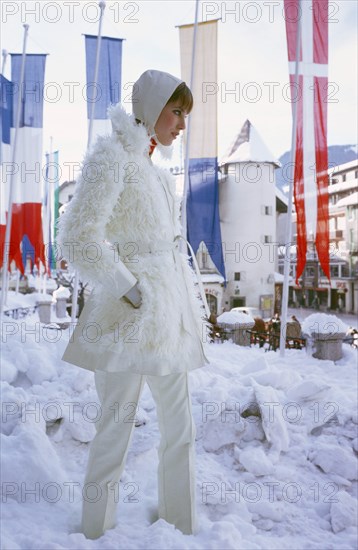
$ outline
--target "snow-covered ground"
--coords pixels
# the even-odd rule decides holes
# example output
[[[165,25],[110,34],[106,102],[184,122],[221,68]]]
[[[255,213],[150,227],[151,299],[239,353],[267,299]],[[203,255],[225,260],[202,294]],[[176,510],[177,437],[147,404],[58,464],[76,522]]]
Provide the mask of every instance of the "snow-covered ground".
[[[79,531],[83,482],[89,445],[95,431],[94,420],[100,411],[91,373],[62,362],[61,358],[69,333],[44,328],[35,315],[18,321],[3,317],[2,354],[2,511],[1,546],[4,550],[23,549],[285,549],[357,549],[357,484],[358,418],[356,398],[357,351],[345,344],[343,358],[335,363],[311,358],[311,350],[287,350],[284,359],[277,353],[257,348],[243,348],[230,343],[205,345],[211,365],[191,373],[193,410],[197,427],[197,500],[199,531],[196,536],[185,536],[163,520],[153,521],[157,499],[156,476],[159,435],[154,404],[147,387],[144,391],[137,416],[141,425],[136,429],[118,495],[118,526],[96,541],[87,540]]]

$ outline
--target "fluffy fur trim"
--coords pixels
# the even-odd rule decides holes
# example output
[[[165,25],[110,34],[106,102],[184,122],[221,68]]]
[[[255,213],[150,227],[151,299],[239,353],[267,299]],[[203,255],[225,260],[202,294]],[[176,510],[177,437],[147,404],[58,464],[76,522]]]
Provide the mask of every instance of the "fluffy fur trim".
[[[120,103],[110,106],[107,111],[112,124],[112,129],[115,136],[121,143],[125,151],[143,153],[149,151],[150,142],[150,138],[145,127],[141,124],[137,124],[133,114],[129,115],[124,109]]]
[[[107,111],[112,124],[113,131],[123,146],[126,151],[131,152],[129,151],[145,152],[149,150],[151,136],[152,137],[157,141],[157,149],[164,160],[171,160],[173,153],[173,146],[163,146],[158,140],[155,134],[149,136],[145,126],[141,124],[137,124],[135,120],[134,115],[130,115],[125,111],[120,103],[110,106]]]
[[[164,160],[170,160],[172,157],[174,148],[171,144],[171,146],[165,146],[160,143],[155,136],[155,138],[157,142],[157,144],[156,148]]]

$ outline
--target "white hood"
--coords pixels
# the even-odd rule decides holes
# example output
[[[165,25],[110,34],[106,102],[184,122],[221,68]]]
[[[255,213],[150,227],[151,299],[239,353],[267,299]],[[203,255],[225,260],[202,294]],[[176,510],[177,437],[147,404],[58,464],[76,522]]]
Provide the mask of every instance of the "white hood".
[[[134,117],[144,123],[150,135],[155,135],[154,127],[162,110],[175,90],[183,81],[180,79],[168,73],[155,70],[146,70],[134,84],[132,98],[132,106]]]

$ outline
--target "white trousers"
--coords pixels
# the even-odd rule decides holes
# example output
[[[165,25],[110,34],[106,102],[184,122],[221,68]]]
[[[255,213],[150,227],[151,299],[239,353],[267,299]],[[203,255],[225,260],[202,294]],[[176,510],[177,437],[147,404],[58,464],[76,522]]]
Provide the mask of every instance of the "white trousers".
[[[158,486],[158,515],[186,534],[192,534],[196,530],[195,509],[195,426],[192,418],[191,403],[188,385],[188,373],[172,374],[164,376],[154,376],[126,373],[110,373],[97,370],[95,374],[96,387],[100,399],[102,415],[96,425],[97,432],[91,444],[85,482],[82,516],[82,530],[86,537],[93,539],[100,537],[106,530],[115,526],[118,491],[113,490],[114,486],[118,486],[125,462],[134,427],[134,411],[140,397],[145,381],[147,381],[156,404],[158,421],[161,437],[159,449]],[[96,493],[94,498],[90,491],[95,488]]]

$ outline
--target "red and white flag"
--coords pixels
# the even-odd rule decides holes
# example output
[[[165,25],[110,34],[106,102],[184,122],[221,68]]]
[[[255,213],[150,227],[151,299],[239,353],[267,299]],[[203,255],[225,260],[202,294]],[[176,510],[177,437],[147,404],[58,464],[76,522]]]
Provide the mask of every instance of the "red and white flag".
[[[15,114],[17,109],[18,95],[21,94],[20,117],[20,125],[18,129],[17,147],[14,166],[9,167],[4,183],[4,195],[8,198],[11,184],[13,185],[12,218],[10,243],[4,243],[8,248],[9,264],[14,261],[18,269],[24,274],[27,257],[39,268],[41,263],[45,266],[45,260],[42,221],[42,152],[44,85],[44,79],[46,54],[26,54],[23,85],[20,91],[20,79],[22,58],[21,54],[11,54],[11,80],[13,87],[13,117],[10,130],[10,146],[12,150],[15,139]]]
[[[328,73],[328,0],[284,0],[287,39],[292,102],[297,100],[297,121],[294,184],[294,195],[297,218],[297,260],[296,283],[302,274],[305,266],[308,240],[313,240],[323,272],[330,280],[329,259],[329,232],[328,185],[327,115]],[[300,28],[300,47],[298,71],[298,82],[295,84],[296,60],[296,39]]]
[[[7,79],[2,75],[0,75],[0,111],[1,115],[0,119],[0,133],[1,137],[0,144],[0,268],[2,265],[5,242],[7,209],[9,199],[8,196],[8,189],[6,185],[6,166],[10,166],[11,158],[11,127],[13,119],[13,83]]]

